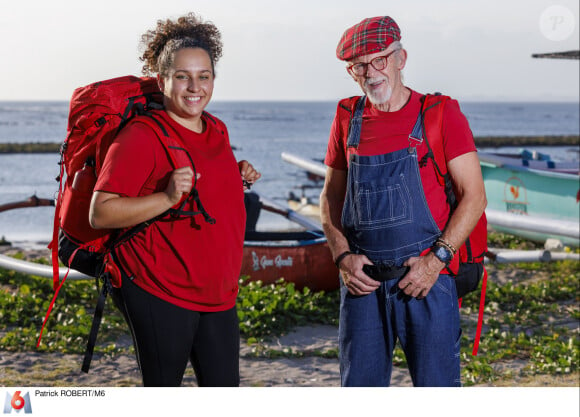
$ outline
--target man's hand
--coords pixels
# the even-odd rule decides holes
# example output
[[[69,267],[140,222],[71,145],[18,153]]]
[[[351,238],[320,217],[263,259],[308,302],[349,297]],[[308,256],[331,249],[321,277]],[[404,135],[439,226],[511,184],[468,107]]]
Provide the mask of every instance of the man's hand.
[[[359,296],[363,295],[367,295],[375,291],[380,286],[380,282],[374,280],[364,273],[362,269],[364,265],[372,265],[372,262],[364,255],[350,254],[341,261],[339,266],[342,273],[343,281],[348,290],[351,294]]]
[[[437,280],[441,271],[446,265],[438,259],[431,252],[426,255],[419,257],[411,257],[403,264],[410,267],[409,271],[398,284],[399,288],[407,295],[419,299],[424,298],[428,293]]]

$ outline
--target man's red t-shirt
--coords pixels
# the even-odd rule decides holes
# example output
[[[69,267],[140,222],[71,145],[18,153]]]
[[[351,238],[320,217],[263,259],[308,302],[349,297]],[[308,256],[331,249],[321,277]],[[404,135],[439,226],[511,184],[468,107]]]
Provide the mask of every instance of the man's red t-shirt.
[[[184,308],[197,311],[222,311],[234,307],[238,291],[238,283],[241,266],[245,225],[245,213],[242,181],[237,163],[233,154],[225,125],[218,119],[212,116],[216,123],[204,116],[206,128],[201,135],[189,130],[174,121],[162,110],[154,114],[161,117],[170,135],[177,135],[187,149],[201,177],[197,181],[197,188],[204,208],[216,220],[215,224],[206,223],[201,215],[176,220],[169,218],[156,221],[116,250],[120,265],[139,287],[162,299]],[[109,149],[94,190],[113,193],[129,197],[142,196],[165,190],[173,168],[164,148],[152,128],[142,123],[131,123],[123,129]],[[199,210],[190,203],[184,210]]]
[[[363,114],[360,144],[357,150],[350,148],[348,152],[363,156],[380,155],[403,149],[409,147],[409,135],[412,131],[421,107],[421,94],[411,90],[411,96],[403,108],[394,112],[383,112],[375,108],[368,99]],[[456,100],[448,100],[445,105],[442,128],[444,152],[447,162],[459,156],[476,150],[472,133],[466,118],[462,113]],[[347,131],[344,131],[350,117],[349,109],[354,99],[350,98],[339,102],[332,126],[325,160],[325,164],[332,168],[340,170],[347,170]],[[420,169],[422,183],[428,205],[435,221],[441,230],[445,227],[449,214],[449,209],[443,187],[440,187],[431,159],[426,166]],[[418,148],[418,154],[419,160],[427,152],[427,148],[424,144]]]

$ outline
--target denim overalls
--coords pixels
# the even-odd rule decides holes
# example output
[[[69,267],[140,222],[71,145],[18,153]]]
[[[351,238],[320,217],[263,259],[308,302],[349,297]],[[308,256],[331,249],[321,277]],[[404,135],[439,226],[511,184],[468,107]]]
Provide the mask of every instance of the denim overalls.
[[[341,298],[339,335],[341,378],[342,386],[390,386],[393,349],[398,338],[405,353],[414,386],[460,386],[459,343],[460,336],[459,313],[455,284],[449,275],[441,275],[425,298],[418,300],[405,295],[397,286],[399,279],[386,280],[374,293],[364,296],[354,296],[341,284]],[[410,145],[409,148],[381,155],[369,156],[350,155],[349,160],[347,188],[342,217],[342,226],[352,252],[366,255],[374,264],[386,267],[399,267],[408,259],[429,248],[441,233],[430,212],[422,186],[416,149]],[[366,96],[358,101],[350,126],[347,147],[358,147]]]

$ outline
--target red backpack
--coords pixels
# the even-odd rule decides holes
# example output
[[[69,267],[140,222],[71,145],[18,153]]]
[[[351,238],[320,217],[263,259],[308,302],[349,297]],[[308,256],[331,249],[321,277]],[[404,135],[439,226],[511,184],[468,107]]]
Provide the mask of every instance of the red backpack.
[[[61,147],[59,188],[54,219],[53,239],[49,246],[52,252],[53,280],[53,287],[56,291],[59,285],[58,260],[60,254],[65,264],[90,276],[97,276],[99,266],[92,254],[103,253],[107,244],[111,238],[111,230],[95,230],[89,224],[89,208],[93,190],[107,151],[119,131],[138,113],[143,113],[154,108],[162,108],[162,96],[157,85],[157,81],[152,78],[144,79],[128,76],[95,83],[75,89],[70,103],[67,136]]]
[[[422,106],[412,131],[409,136],[420,142],[425,141],[428,151],[419,162],[421,168],[425,167],[429,158],[433,163],[439,184],[444,188],[451,214],[457,206],[457,202],[450,177],[448,173],[444,151],[442,130],[444,107],[446,102],[450,97],[436,93],[422,96]],[[488,250],[487,241],[487,220],[484,212],[478,222],[462,246],[458,249],[459,259],[459,268],[455,271],[449,270],[450,274],[454,276],[460,305],[461,307],[461,299],[467,294],[476,290],[481,280],[482,282],[478,323],[473,351],[473,355],[477,355],[482,326],[487,278],[487,272],[484,266],[484,257]],[[342,124],[343,134],[347,137],[350,128],[361,128],[352,124],[355,109],[358,103],[362,98],[352,97],[346,105],[340,104],[341,108],[350,111],[350,119],[342,118]]]
[[[484,266],[484,258],[488,251],[487,240],[487,221],[485,211],[468,237],[458,251],[459,257],[459,269],[454,275],[461,307],[461,298],[476,289],[482,280],[477,328],[472,355],[477,355],[482,328],[487,280],[487,272]],[[450,97],[436,93],[423,96],[421,111],[410,136],[417,138],[423,138],[428,148],[428,152],[420,163],[425,164],[428,157],[432,160],[440,185],[444,186],[448,202],[452,214],[457,205],[457,202],[450,177],[448,173],[443,146],[442,125],[444,108],[445,104]]]
[[[52,256],[54,294],[41,329],[37,346],[39,346],[44,328],[60,289],[66,280],[68,273],[61,281],[59,277],[59,258],[66,265],[87,275],[104,279],[95,314],[82,370],[87,373],[106,297],[112,286],[121,287],[120,272],[112,260],[111,255],[112,250],[138,233],[155,221],[166,216],[190,216],[202,214],[207,222],[215,222],[202,206],[195,184],[195,166],[188,152],[176,135],[170,135],[163,122],[150,111],[163,108],[163,98],[156,79],[125,76],[95,83],[75,89],[70,104],[67,136],[61,147],[61,154],[58,196],[56,202],[52,240],[49,246]],[[180,203],[161,215],[133,227],[121,230],[93,229],[89,222],[89,208],[94,188],[108,149],[119,132],[129,121],[147,124],[154,130],[174,169],[190,165],[194,171],[194,185],[189,195],[184,197]],[[197,205],[198,211],[184,211],[184,205],[192,199]],[[208,114],[203,114],[216,125],[216,121]]]

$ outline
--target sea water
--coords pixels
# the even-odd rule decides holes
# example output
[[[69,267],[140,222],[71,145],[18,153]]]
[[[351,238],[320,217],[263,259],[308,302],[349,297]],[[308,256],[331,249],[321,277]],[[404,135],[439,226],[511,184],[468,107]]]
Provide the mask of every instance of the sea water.
[[[290,152],[304,157],[323,160],[336,107],[335,102],[211,102],[207,110],[225,122],[228,128],[231,143],[237,158],[249,160],[263,174],[262,179],[253,187],[257,192],[285,206],[288,193],[307,183],[306,174],[296,167],[282,161],[280,156],[282,152]],[[580,135],[579,109],[578,103],[484,103],[466,102],[461,105],[475,136],[519,136]],[[0,102],[0,143],[62,142],[66,133],[68,102]],[[53,199],[59,188],[55,179],[59,173],[59,154],[0,154],[0,204],[25,199],[33,195]],[[16,210],[0,213],[0,235],[13,242],[50,240],[54,208],[43,207]],[[534,147],[529,149],[551,154],[555,160],[578,160],[578,146],[572,147]],[[501,150],[515,151],[517,149],[503,148]]]

